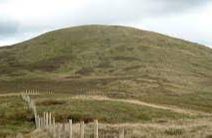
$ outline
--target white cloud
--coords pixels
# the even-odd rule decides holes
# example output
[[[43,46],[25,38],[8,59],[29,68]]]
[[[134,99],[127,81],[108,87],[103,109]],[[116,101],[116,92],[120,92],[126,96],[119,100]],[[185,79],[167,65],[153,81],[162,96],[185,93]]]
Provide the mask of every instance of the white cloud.
[[[0,35],[4,35],[4,38],[0,39],[0,44],[9,44],[19,42],[35,36],[41,33],[55,29],[76,25],[89,24],[117,24],[130,25],[151,30],[160,32],[189,40],[212,45],[209,36],[212,36],[211,27],[210,28],[212,14],[211,16],[212,3],[205,7],[204,4],[210,0],[144,0],[5,0],[0,2]],[[7,30],[12,32],[13,29],[15,34],[8,36],[5,35]],[[2,26],[8,22],[8,27]],[[5,27],[2,32],[1,30],[1,26]],[[193,7],[199,7],[200,7],[194,10]],[[9,23],[14,22],[16,23]]]
[[[192,41],[204,44],[209,46],[212,47],[212,38],[211,40],[212,32],[212,5],[208,5],[207,7],[195,9],[182,15],[167,16],[155,18],[150,18],[143,20],[144,21],[139,24],[143,24],[140,26],[138,23],[137,26],[140,27],[145,28],[145,29],[159,32],[170,35],[176,37],[181,38]]]

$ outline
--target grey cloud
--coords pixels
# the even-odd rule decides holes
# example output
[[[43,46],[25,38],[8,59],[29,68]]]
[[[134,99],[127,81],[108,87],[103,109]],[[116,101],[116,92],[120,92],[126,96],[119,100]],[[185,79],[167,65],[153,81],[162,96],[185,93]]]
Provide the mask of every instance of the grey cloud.
[[[3,20],[5,21],[0,21],[0,42],[2,39],[2,41],[4,40],[16,38],[20,38],[20,39],[28,36],[25,35],[27,35],[31,36],[33,33],[33,37],[35,34],[39,34],[41,33],[45,31],[43,30],[50,30],[50,27],[46,26],[42,26],[36,25],[38,26],[32,25],[33,26],[29,25],[27,26],[23,25],[20,23],[14,20]]]
[[[0,37],[2,37],[10,35],[16,33],[18,30],[19,26],[18,22],[17,22],[13,20],[7,20],[3,21],[4,20],[0,21]]]
[[[144,19],[144,18],[149,17],[160,16],[165,14],[169,14],[180,13],[186,10],[192,9],[195,7],[201,6],[210,1],[211,0],[88,0],[87,5],[83,8],[81,8],[74,12],[74,16],[71,10],[69,12],[63,13],[67,16],[61,15],[60,19],[56,18],[53,21],[49,22],[44,26],[25,26],[19,25],[16,21],[12,20],[0,21],[0,36],[12,35],[18,31],[25,32],[32,32],[46,29],[48,30],[52,28],[57,28],[65,26],[73,25],[86,24],[94,24],[92,23],[99,24],[97,23],[104,24],[111,24],[131,22]],[[41,20],[37,22],[42,22]],[[1,19],[1,14],[0,17]]]
[[[158,0],[163,3],[164,3],[165,7],[164,5],[164,12],[168,11],[171,12],[182,12],[182,11],[191,9],[197,7],[203,6],[209,2],[211,2],[211,0]],[[154,0],[150,0],[152,1]]]

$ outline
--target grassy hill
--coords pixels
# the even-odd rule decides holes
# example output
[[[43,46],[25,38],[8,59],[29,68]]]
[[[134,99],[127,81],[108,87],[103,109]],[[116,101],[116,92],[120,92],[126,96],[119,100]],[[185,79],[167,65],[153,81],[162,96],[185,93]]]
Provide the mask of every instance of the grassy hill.
[[[147,75],[149,74],[157,76],[163,76],[163,74],[184,75],[204,76],[211,77],[211,69],[212,65],[211,58],[212,50],[208,48],[184,41],[154,33],[131,28],[116,26],[97,26],[84,26],[65,29],[47,33],[29,41],[10,47],[1,48],[0,52],[1,60],[1,78],[11,76],[17,78],[21,76],[35,77],[39,76],[38,74],[54,75],[54,77],[59,77],[60,75],[69,76],[75,75],[90,76],[100,76],[135,75]],[[30,76],[29,74],[32,74],[36,76]]]
[[[67,94],[76,95],[82,94],[85,95],[100,95],[115,98],[134,99],[150,103],[166,105],[185,109],[190,109],[208,113],[212,113],[212,49],[193,43],[152,32],[145,31],[133,28],[117,26],[89,25],[63,29],[47,33],[28,41],[8,47],[4,47],[0,48],[0,93],[18,92],[27,89],[37,89],[42,92],[51,90],[56,94],[62,94],[62,97],[67,97]],[[74,111],[68,112],[63,112],[51,105],[40,106],[42,110],[50,106],[51,111],[59,112],[59,118],[62,119],[68,116],[72,115],[79,119],[84,117],[89,114],[89,117],[103,118],[103,121],[115,123],[118,122],[135,122],[145,120],[152,120],[165,117],[170,118],[184,118],[183,116],[165,111],[157,110],[145,107],[141,111],[139,106],[125,104],[106,102],[81,102],[73,107],[69,107],[77,101],[66,102],[67,108]],[[95,107],[91,115],[88,111],[84,111],[88,105],[90,110]],[[113,112],[119,111],[116,115],[108,113],[104,110]],[[135,117],[130,119],[133,111]],[[105,111],[101,114],[98,114],[101,110]],[[135,111],[139,108],[139,112]],[[47,103],[50,100],[46,99]]]
[[[210,102],[210,109],[212,104],[210,101],[212,93],[212,50],[203,46],[151,32],[139,30],[138,29],[118,26],[110,26],[93,25],[89,26],[83,26],[64,29],[50,32],[28,41],[9,47],[4,47],[0,49],[0,92],[10,92],[19,91],[25,89],[35,88],[43,90],[51,90],[62,93],[65,92],[82,92],[81,88],[88,89],[101,89],[102,94],[110,95],[120,97],[131,97],[146,100],[168,102],[184,100],[185,95],[190,98],[183,102],[192,102],[196,100],[206,102]],[[196,106],[200,106],[198,102]],[[161,100],[159,97],[163,97]]]

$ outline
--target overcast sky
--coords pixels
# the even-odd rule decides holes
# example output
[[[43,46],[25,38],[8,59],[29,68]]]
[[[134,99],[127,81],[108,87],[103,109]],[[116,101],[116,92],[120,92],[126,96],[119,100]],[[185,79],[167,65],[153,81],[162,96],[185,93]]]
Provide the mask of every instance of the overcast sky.
[[[212,0],[0,0],[0,46],[18,43],[36,36],[42,33],[56,29],[73,26],[88,24],[112,24],[136,27],[142,29],[154,31],[165,34],[195,42],[197,42],[212,47]]]

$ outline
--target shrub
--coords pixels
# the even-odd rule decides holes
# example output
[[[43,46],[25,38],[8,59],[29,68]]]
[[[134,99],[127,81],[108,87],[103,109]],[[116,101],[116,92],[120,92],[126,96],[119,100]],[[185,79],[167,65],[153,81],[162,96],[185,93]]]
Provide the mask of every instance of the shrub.
[[[89,67],[83,67],[83,68],[77,71],[76,74],[84,75],[88,75],[92,73],[93,72],[94,72],[93,68]]]
[[[178,128],[170,128],[166,130],[165,129],[165,134],[170,135],[182,135],[184,133],[184,129]]]
[[[38,105],[42,105],[46,106],[51,105],[61,105],[65,104],[65,101],[51,100],[48,100],[40,102],[39,101]]]

